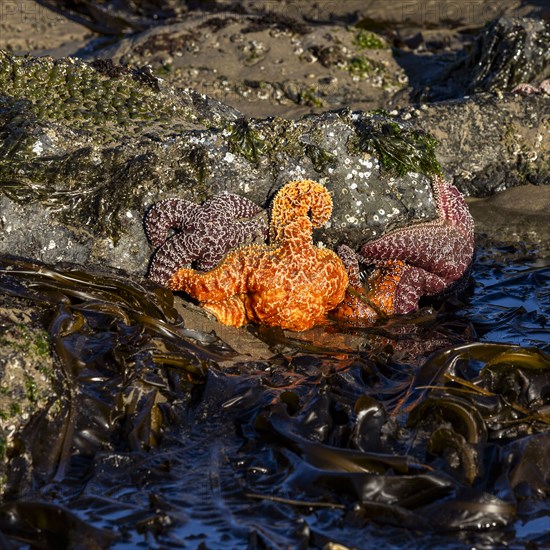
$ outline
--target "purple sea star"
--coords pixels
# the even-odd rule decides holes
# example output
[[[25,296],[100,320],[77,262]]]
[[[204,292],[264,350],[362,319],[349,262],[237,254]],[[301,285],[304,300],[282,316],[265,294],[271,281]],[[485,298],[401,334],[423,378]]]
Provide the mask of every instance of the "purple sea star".
[[[366,264],[375,264],[380,268],[387,262],[401,260],[405,265],[396,289],[394,304],[394,314],[407,313],[416,309],[420,297],[438,294],[463,276],[472,262],[474,247],[474,222],[463,197],[456,187],[437,176],[432,183],[437,210],[437,219],[423,223],[419,223],[392,231],[381,237],[362,245],[359,254],[359,260]]]
[[[456,187],[440,178],[434,178],[433,188],[437,209],[437,216],[435,220],[395,230],[375,240],[365,243],[357,254],[344,245],[339,248],[338,252],[347,270],[350,283],[344,301],[331,313],[331,317],[355,324],[371,323],[379,317],[408,313],[418,308],[418,302],[421,297],[439,294],[464,275],[472,260],[474,247],[473,220],[461,194]],[[359,277],[359,262],[375,266],[375,270],[369,276],[364,286]]]
[[[145,231],[150,243],[158,248],[151,261],[147,277],[165,286],[171,276],[180,268],[195,265],[198,269],[205,270],[212,269],[231,250],[240,245],[265,242],[268,234],[268,224],[266,212],[247,198],[234,194],[225,192],[219,194],[199,205],[184,199],[174,198],[161,201],[153,206],[148,212],[145,218]],[[170,229],[176,230],[175,234],[168,238]]]

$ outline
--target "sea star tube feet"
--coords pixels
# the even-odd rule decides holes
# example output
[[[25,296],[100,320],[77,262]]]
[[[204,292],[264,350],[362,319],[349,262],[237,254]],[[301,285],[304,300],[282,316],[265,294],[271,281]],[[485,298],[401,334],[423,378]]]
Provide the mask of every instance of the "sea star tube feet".
[[[332,199],[324,186],[309,180],[300,180],[285,185],[278,193],[273,202],[270,230],[271,245],[252,245],[241,247],[229,253],[216,268],[206,273],[186,268],[180,269],[170,278],[168,286],[174,290],[182,290],[197,300],[223,323],[238,327],[250,321],[297,331],[307,330],[315,325],[327,322],[327,313],[343,300],[348,283],[348,275],[342,262],[332,250],[314,247],[312,239],[312,230],[329,220],[332,209]]]
[[[194,263],[200,269],[205,270],[213,268],[230,250],[242,244],[261,243],[265,242],[268,232],[267,213],[257,205],[244,197],[230,193],[221,193],[199,205],[183,199],[172,198],[161,201],[149,210],[145,219],[145,230],[150,243],[158,248],[153,257],[148,272],[149,278],[164,285],[178,269],[185,266],[190,267]],[[178,230],[176,234],[168,238],[170,229]]]

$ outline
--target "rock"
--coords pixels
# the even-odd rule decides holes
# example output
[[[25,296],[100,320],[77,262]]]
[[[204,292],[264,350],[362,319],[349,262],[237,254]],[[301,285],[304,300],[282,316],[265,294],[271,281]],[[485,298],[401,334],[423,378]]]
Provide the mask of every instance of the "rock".
[[[38,0],[39,3],[97,32],[112,35],[119,35],[124,32],[139,31],[178,20],[184,20],[191,14],[200,13],[204,15],[209,13],[232,12],[236,14],[253,14],[277,18],[280,22],[291,21],[296,25],[304,25],[304,21],[317,23],[336,22],[351,23],[358,20],[358,15],[362,10],[370,14],[369,5],[366,11],[363,0],[348,0],[344,3],[313,3],[309,0],[282,0],[264,3],[253,0],[164,0],[122,2],[114,0],[104,0],[100,3],[87,0],[72,1],[68,0]],[[399,17],[390,17],[392,23],[399,23]],[[414,10],[407,10],[406,16],[413,15]]]
[[[538,186],[528,185],[507,190],[490,197],[479,199],[469,199],[468,204],[475,221],[478,234],[483,234],[485,248],[500,246],[504,243],[509,246],[523,247],[529,250],[536,250],[537,258],[550,258],[550,236],[548,230],[548,221],[550,214],[550,185]]]
[[[11,299],[3,295],[0,299],[0,495],[4,495],[7,484],[7,466],[12,455],[19,457],[10,464],[10,481],[27,476],[32,460],[29,449],[21,438],[21,431],[38,414],[54,416],[60,412],[59,402],[62,392],[63,383],[59,371],[56,371],[50,350],[49,335],[40,325],[38,318],[40,309],[32,306],[26,307],[20,301]]]
[[[84,59],[106,58],[131,66],[150,64],[154,72],[176,88],[193,88],[231,105],[251,116],[270,116],[278,114],[295,118],[304,114],[350,105],[355,109],[376,109],[386,107],[395,93],[408,83],[405,73],[394,58],[389,42],[375,33],[354,27],[330,26],[311,27],[287,17],[270,13],[259,15],[230,12],[208,14],[192,12],[180,22],[158,26],[122,39],[111,46],[88,53]]]
[[[342,239],[353,245],[381,233],[388,224],[406,224],[434,215],[428,174],[439,171],[431,137],[387,115],[342,111],[290,121],[278,118],[247,120],[232,109],[191,91],[176,92],[145,73],[116,68],[109,63],[93,66],[69,59],[55,61],[49,58],[16,58],[2,53],[0,131],[4,139],[0,155],[2,227],[0,251],[50,262],[69,261],[111,265],[136,274],[144,274],[150,252],[141,226],[144,213],[151,204],[170,195],[200,202],[224,189],[243,194],[261,206],[267,206],[272,195],[287,181],[308,177],[325,183],[334,196],[335,207],[331,225],[316,236],[331,247]],[[28,220],[34,220],[30,231]]]
[[[538,84],[550,76],[550,22],[544,19],[516,18],[505,16],[487,23],[472,47],[467,48],[457,53],[455,59],[448,68],[435,77],[419,94],[421,100],[437,101],[459,97],[484,91],[510,91],[520,83]]]
[[[550,97],[541,94],[525,97],[510,93],[498,94],[485,93],[476,95],[468,99],[424,104],[422,109],[416,111],[415,126],[430,132],[438,141],[437,158],[455,185],[465,194],[479,197],[488,196],[513,186],[528,184],[550,184],[550,151],[548,145]]]
[[[71,59],[17,58],[2,52],[0,59],[0,133],[3,141],[0,149],[1,217],[0,252],[52,263],[63,261],[112,266],[143,276],[151,253],[141,225],[146,209],[160,199],[175,196],[199,202],[223,190],[243,194],[265,208],[278,188],[293,179],[308,178],[323,182],[333,194],[335,207],[331,222],[314,236],[330,248],[342,242],[355,246],[391,228],[429,219],[435,214],[429,176],[440,171],[431,131],[440,142],[439,155],[447,175],[469,194],[482,195],[527,181],[540,183],[548,180],[548,153],[543,144],[548,100],[545,96],[486,96],[388,114],[343,110],[307,116],[295,121],[280,118],[248,119],[236,110],[191,90],[175,90],[144,70],[131,70],[102,60],[89,64]]]
[[[186,2],[179,0],[161,0],[145,1],[135,0],[129,3],[116,1],[92,2],[85,0],[75,2],[64,0],[39,0],[39,3],[97,32],[116,35],[134,30],[141,30],[160,23],[159,22],[179,16],[187,11]]]

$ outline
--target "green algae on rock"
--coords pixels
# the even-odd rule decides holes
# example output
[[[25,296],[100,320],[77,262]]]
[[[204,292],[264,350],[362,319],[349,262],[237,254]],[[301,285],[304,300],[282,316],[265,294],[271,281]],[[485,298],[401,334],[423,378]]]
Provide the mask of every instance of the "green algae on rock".
[[[105,263],[135,273],[144,273],[150,253],[140,223],[146,208],[157,200],[173,194],[199,203],[224,190],[243,194],[263,207],[281,184],[305,176],[323,181],[339,198],[332,226],[318,236],[330,246],[345,237],[358,242],[383,231],[385,224],[433,216],[429,179],[424,175],[414,176],[416,184],[409,186],[410,175],[381,173],[376,151],[349,150],[348,141],[360,138],[363,128],[354,122],[367,116],[345,110],[292,121],[276,117],[269,119],[247,119],[235,110],[192,91],[173,90],[145,71],[131,70],[106,61],[94,61],[93,66],[72,59],[18,58],[3,52],[1,77],[5,82],[0,95],[0,131],[4,139],[0,152],[0,202],[5,230],[0,236],[1,248],[7,252],[51,262],[66,261]],[[49,94],[36,83],[54,78],[55,84]],[[393,196],[390,191],[395,184],[410,191]],[[35,230],[28,234],[24,221],[33,218]]]
[[[240,154],[250,162],[257,163],[261,155],[265,153],[265,141],[252,131],[248,122],[245,118],[240,118],[230,129],[231,132],[228,138],[229,148],[231,152]]]
[[[62,124],[64,128],[76,132],[75,139],[79,136],[93,142],[109,142],[146,126],[150,129],[156,125],[178,131],[178,122],[182,129],[202,122],[213,123],[213,120],[202,121],[193,105],[192,95],[176,94],[171,91],[160,93],[159,80],[142,71],[122,68],[108,72],[109,63],[105,62],[95,65],[71,58],[57,60],[47,57],[36,58],[14,56],[0,50],[0,88],[3,97],[10,98],[11,102],[24,101],[29,112],[37,123]]]
[[[354,43],[358,46],[363,49],[380,49],[389,48],[389,45],[383,37],[365,29],[359,28],[354,37]]]
[[[415,172],[427,175],[442,175],[442,169],[436,157],[435,152],[437,141],[433,136],[423,131],[396,121],[388,120],[387,116],[374,115],[369,117],[361,117],[358,122],[359,131],[357,140],[349,146],[371,153],[379,158],[384,168],[399,175],[403,176],[409,172]]]
[[[333,193],[335,207],[330,224],[314,235],[329,247],[345,241],[354,247],[388,229],[431,219],[435,214],[429,178],[442,169],[470,192],[479,179],[489,183],[491,173],[516,161],[516,151],[525,151],[520,177],[531,181],[534,169],[543,174],[544,153],[528,156],[531,149],[537,154],[537,118],[544,110],[544,97],[496,99],[479,106],[480,99],[389,113],[366,113],[344,109],[291,120],[282,118],[248,119],[236,110],[190,90],[175,90],[145,71],[128,69],[106,61],[89,64],[68,59],[18,58],[2,52],[1,78],[7,83],[0,90],[0,225],[0,251],[46,262],[98,263],[124,269],[130,273],[144,274],[150,253],[141,223],[146,209],[157,201],[172,195],[199,203],[224,190],[244,195],[264,208],[280,186],[287,182],[305,177],[322,182]],[[505,122],[515,128],[505,142],[498,137],[506,130],[494,123],[508,112],[514,115]],[[56,83],[50,95],[35,82],[51,79],[54,73]],[[467,143],[473,160],[455,155]],[[91,93],[95,101],[77,106]],[[507,186],[516,183],[513,168],[510,177]],[[104,111],[94,115],[99,101]]]
[[[11,456],[23,451],[18,437],[23,427],[27,425],[36,414],[49,414],[57,407],[63,385],[60,373],[56,371],[50,350],[49,335],[32,316],[32,310],[19,309],[16,305],[3,298],[0,308],[0,501],[6,488],[6,470]]]

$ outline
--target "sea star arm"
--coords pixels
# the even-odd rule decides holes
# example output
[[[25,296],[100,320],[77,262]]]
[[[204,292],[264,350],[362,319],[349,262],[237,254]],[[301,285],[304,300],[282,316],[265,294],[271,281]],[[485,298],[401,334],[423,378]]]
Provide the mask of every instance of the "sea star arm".
[[[332,309],[342,302],[349,283],[349,277],[341,260],[336,253],[328,249],[319,249],[317,252],[317,260],[320,266],[319,273],[321,279],[324,279],[322,287],[324,292],[324,307],[326,312]]]
[[[263,212],[263,209],[247,198],[233,193],[226,192],[222,192],[211,199],[210,203],[214,208],[222,210],[227,213],[230,218],[238,221],[253,218],[262,212]]]
[[[254,242],[264,242],[267,236],[268,229],[267,216],[264,210],[248,199],[232,193],[222,192],[205,202],[199,209],[189,230],[193,235],[198,256],[197,267],[202,270],[208,270],[214,268],[226,254],[236,247]]]
[[[185,233],[177,233],[170,238],[157,250],[153,256],[149,267],[148,276],[150,279],[162,285],[166,285],[171,276],[179,269],[183,267],[191,267],[191,263],[199,259],[203,251],[203,245],[200,239],[191,234]],[[201,265],[200,268],[207,269]]]
[[[207,270],[214,268],[227,253],[238,246],[258,242],[264,242],[267,237],[268,229],[267,216],[264,210],[248,199],[229,193],[222,193],[210,199],[200,206],[183,199],[168,199],[160,202],[151,209],[146,217],[145,224],[147,235],[151,243],[160,247],[153,256],[149,270],[149,278],[161,284],[166,284],[169,279],[179,268],[190,267],[193,261],[198,269]],[[166,240],[167,233],[170,228],[183,230]]]
[[[358,256],[351,248],[346,245],[342,245],[338,248],[337,252],[345,268],[348,275],[348,286],[344,298],[329,314],[331,318],[353,324],[371,324],[380,316],[374,308],[369,302],[369,298],[363,285],[361,280]]]
[[[435,294],[444,290],[446,283],[441,277],[420,268],[411,266],[400,260],[394,260],[376,261],[374,270],[370,275],[364,287],[360,277],[359,262],[364,260],[350,248],[342,244],[338,249],[338,253],[347,270],[350,282],[344,301],[331,313],[331,317],[351,323],[370,324],[378,318],[398,314],[405,314],[417,309],[420,296]]]
[[[275,243],[284,239],[285,229],[291,221],[301,218],[309,218],[312,228],[318,228],[325,224],[330,218],[333,206],[331,196],[324,186],[311,180],[298,180],[285,185],[277,194],[272,205],[270,231],[270,243]]]
[[[440,277],[423,269],[408,266],[402,277],[397,290],[395,300],[395,314],[405,314],[417,309],[419,300],[423,296],[432,296],[443,292],[447,285],[445,281]]]
[[[539,86],[534,86],[530,84],[526,83],[520,83],[512,89],[512,93],[518,93],[522,95],[529,95],[543,93],[550,95],[550,79],[546,79],[541,82]]]
[[[342,245],[337,248],[337,253],[340,258],[341,259],[348,274],[349,281],[349,285],[355,287],[361,287],[362,283],[360,274],[359,259],[357,254],[347,245]]]
[[[246,249],[244,248],[229,254],[216,268],[206,272],[200,272],[192,269],[184,268],[177,270],[168,281],[168,287],[176,291],[183,291],[200,302],[220,302],[239,294],[246,293],[246,282],[248,271]]]
[[[380,260],[400,260],[406,263],[437,275],[443,279],[451,282],[461,277],[471,262],[473,250],[469,242],[465,241],[461,234],[446,225],[419,224],[415,226],[397,230],[374,241],[366,243],[360,248],[363,263],[375,263]]]
[[[461,195],[456,187],[437,177],[433,182],[434,194],[437,206],[437,216],[435,220],[395,230],[379,238],[364,244],[359,251],[364,263],[374,263],[378,260],[401,260],[407,264],[438,276],[434,286],[430,277],[423,277],[431,293],[439,288],[439,279],[443,279],[448,284],[459,279],[466,271],[472,260],[474,247],[473,220]]]
[[[182,228],[185,219],[190,217],[200,206],[184,199],[176,198],[161,200],[153,206],[147,213],[144,224],[147,237],[152,246],[158,247],[164,243],[170,229],[178,229]]]
[[[268,219],[266,210],[262,210],[251,218],[239,220],[238,225],[240,226],[243,237],[243,244],[264,244],[268,237]]]
[[[242,326],[249,321],[243,301],[243,299],[239,296],[232,296],[226,300],[218,302],[209,302],[203,304],[203,308],[214,315],[218,321],[226,325],[237,327]]]

